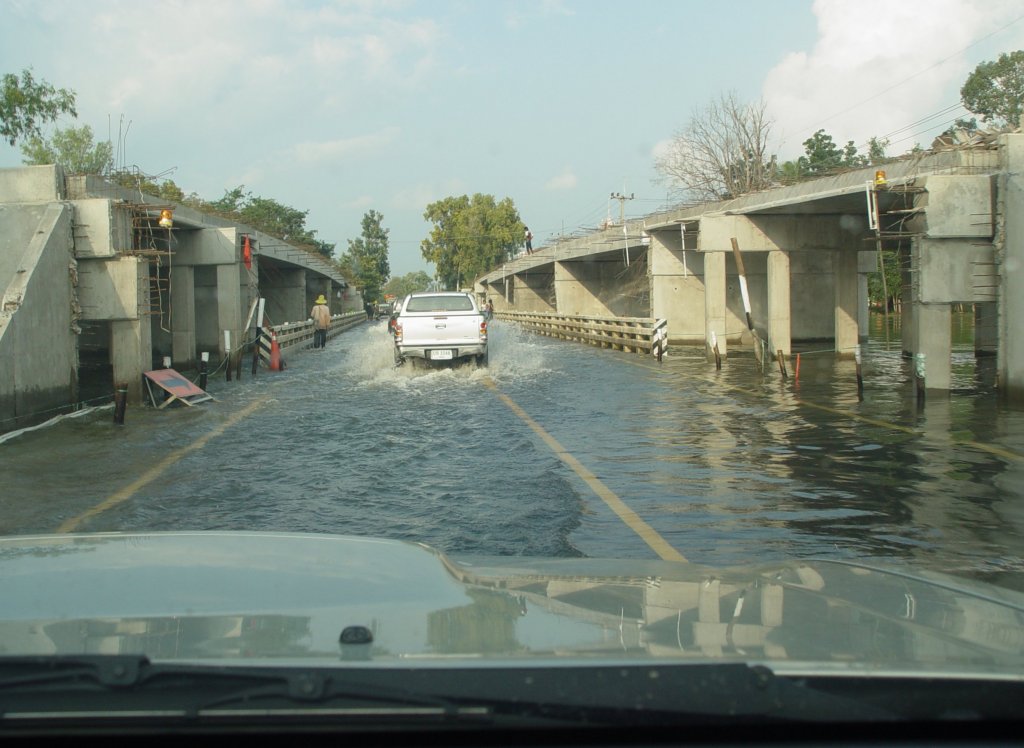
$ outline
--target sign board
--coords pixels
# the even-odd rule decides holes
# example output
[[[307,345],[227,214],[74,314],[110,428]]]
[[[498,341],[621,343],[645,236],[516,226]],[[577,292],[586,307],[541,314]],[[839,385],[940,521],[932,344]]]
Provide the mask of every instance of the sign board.
[[[152,404],[161,409],[176,401],[181,402],[189,406],[209,400],[215,399],[177,371],[169,368],[144,372],[145,379]],[[153,384],[168,394],[162,403],[158,403],[154,391]]]

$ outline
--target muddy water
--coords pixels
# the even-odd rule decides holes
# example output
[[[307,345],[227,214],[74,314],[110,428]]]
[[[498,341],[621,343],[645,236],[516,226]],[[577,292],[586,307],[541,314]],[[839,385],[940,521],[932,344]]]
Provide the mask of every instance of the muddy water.
[[[493,327],[489,369],[395,370],[384,323],[357,328],[331,341],[323,352],[291,353],[286,371],[232,383],[210,380],[216,402],[192,408],[130,410],[125,427],[114,426],[108,409],[0,443],[0,531],[10,534],[52,532],[71,519],[80,531],[277,530],[373,535],[424,542],[452,553],[653,558],[651,551],[484,382],[488,378],[690,561],[717,566],[812,556],[880,560],[977,577],[1024,589],[1024,414],[1000,407],[968,343],[961,339],[954,353],[954,393],[915,403],[908,364],[877,327],[865,351],[865,390],[858,399],[853,364],[811,350],[802,355],[799,383],[759,369],[751,356],[734,355],[719,373],[696,350],[674,349],[661,366],[645,358],[535,337],[498,321]],[[220,428],[222,432],[196,447],[196,440]],[[252,413],[234,423],[231,417],[251,407]]]

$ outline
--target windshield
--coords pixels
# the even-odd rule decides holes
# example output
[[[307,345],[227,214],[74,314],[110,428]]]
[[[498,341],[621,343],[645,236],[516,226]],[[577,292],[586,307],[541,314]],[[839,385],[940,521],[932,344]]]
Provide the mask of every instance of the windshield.
[[[409,299],[405,308],[405,312],[436,312],[459,311],[474,311],[474,306],[471,297],[463,295],[439,295],[437,296],[414,296]]]
[[[823,722],[1019,720],[1024,686],[1024,204],[1024,11],[1008,0],[707,2],[556,0],[493,2],[28,3],[0,1],[0,729],[65,730],[129,716],[136,726],[253,719],[253,734],[267,726],[461,727],[502,732],[504,719],[593,726]]]

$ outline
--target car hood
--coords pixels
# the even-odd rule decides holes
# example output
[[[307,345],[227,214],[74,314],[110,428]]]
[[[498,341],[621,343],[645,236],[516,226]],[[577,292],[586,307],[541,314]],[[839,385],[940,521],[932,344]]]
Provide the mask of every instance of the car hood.
[[[975,582],[832,561],[810,561],[713,571],[686,563],[595,559],[450,558],[424,545],[393,540],[312,534],[186,532],[155,534],[101,534],[0,538],[0,647],[6,655],[145,654],[153,661],[344,662],[370,665],[523,662],[738,662],[770,664],[775,670],[969,675],[1024,678],[1024,596]]]

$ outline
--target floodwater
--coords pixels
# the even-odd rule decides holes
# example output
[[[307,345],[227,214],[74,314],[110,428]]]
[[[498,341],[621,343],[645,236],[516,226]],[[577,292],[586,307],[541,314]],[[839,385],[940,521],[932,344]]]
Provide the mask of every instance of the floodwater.
[[[977,362],[960,318],[954,356],[954,391],[948,396],[930,393],[922,406],[914,398],[910,366],[876,321],[864,353],[864,392],[858,397],[854,365],[825,351],[803,351],[799,379],[783,378],[774,366],[762,372],[750,354],[734,353],[719,372],[696,349],[674,348],[664,361],[533,336],[499,320],[492,325],[490,368],[425,371],[392,367],[391,342],[382,321],[335,337],[324,351],[293,352],[284,371],[231,382],[210,378],[214,401],[190,408],[130,408],[124,427],[115,426],[108,408],[0,443],[0,532],[10,534],[82,531],[264,530],[366,535],[419,541],[453,554],[654,558],[655,554],[498,395],[505,395],[691,562],[716,567],[812,557],[881,561],[979,578],[1024,590],[1024,413],[1001,406],[992,388],[991,361]]]

